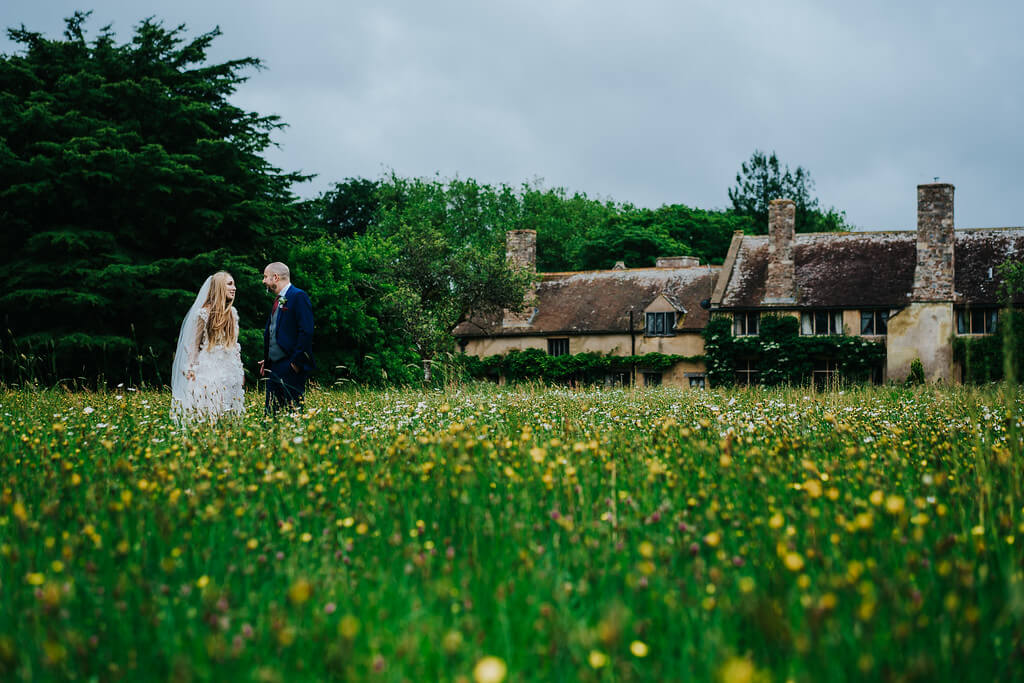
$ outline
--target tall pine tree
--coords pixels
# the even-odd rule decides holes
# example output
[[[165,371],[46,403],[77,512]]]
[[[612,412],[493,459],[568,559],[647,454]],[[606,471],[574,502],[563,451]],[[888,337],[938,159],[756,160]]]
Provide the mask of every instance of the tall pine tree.
[[[84,27],[88,12],[68,17],[63,39],[51,40],[22,26],[7,33],[22,48],[0,59],[0,268],[7,275],[0,299],[5,323],[2,374],[7,381],[23,381],[31,375],[46,382],[75,377],[166,381],[179,323],[204,278],[219,268],[231,270],[238,284],[244,346],[250,357],[257,351],[265,303],[258,271],[277,254],[295,217],[296,205],[289,186],[304,177],[272,167],[261,155],[271,143],[271,134],[284,125],[278,118],[245,111],[228,102],[248,70],[261,67],[258,58],[243,58],[219,64],[206,64],[206,54],[219,29],[186,41],[184,25],[170,30],[152,18],[139,23],[130,42],[118,45],[109,25],[88,41]]]
[[[807,170],[798,165],[792,172],[787,165],[782,166],[773,151],[769,156],[757,149],[748,161],[741,164],[741,171],[736,176],[736,185],[727,192],[736,214],[752,218],[757,232],[767,232],[770,201],[777,199],[792,199],[795,204],[795,232],[823,232],[847,230],[852,228],[846,221],[845,212],[830,208],[823,211],[818,199],[811,194],[814,188],[814,182]]]

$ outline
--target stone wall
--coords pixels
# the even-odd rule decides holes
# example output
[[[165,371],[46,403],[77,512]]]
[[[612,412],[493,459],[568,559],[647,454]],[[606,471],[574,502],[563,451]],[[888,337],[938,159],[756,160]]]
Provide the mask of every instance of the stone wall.
[[[888,380],[903,381],[908,377],[911,364],[916,357],[921,360],[926,378],[930,382],[940,381],[947,382],[954,380],[952,345],[950,341],[953,334],[953,307],[951,302],[915,302],[900,310],[888,320],[886,376]]]
[[[769,261],[767,271],[765,295],[763,303],[767,305],[792,304],[796,301],[794,254],[795,226],[795,203],[788,199],[777,199],[771,201],[769,209]]]
[[[536,230],[511,230],[506,233],[506,259],[513,266],[533,272],[536,267]],[[535,298],[535,288],[531,287],[526,293],[525,298],[527,305],[521,312],[515,312],[505,309],[503,316],[503,327],[511,328],[524,327],[530,323],[534,313],[534,309],[532,303]]]
[[[950,184],[926,184],[918,186],[918,208],[917,249],[912,302],[953,301],[954,271],[954,186]]]

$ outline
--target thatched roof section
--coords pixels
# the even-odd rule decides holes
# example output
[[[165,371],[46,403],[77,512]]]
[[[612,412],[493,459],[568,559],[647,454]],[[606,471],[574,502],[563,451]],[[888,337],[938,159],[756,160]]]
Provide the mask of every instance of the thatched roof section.
[[[686,313],[676,331],[699,332],[707,323],[708,311],[700,306],[700,301],[710,298],[720,268],[712,266],[693,266],[682,268],[643,268],[542,274],[536,288],[536,310],[527,326],[503,328],[501,316],[475,316],[455,329],[455,337],[582,335],[588,334],[629,333],[629,312],[633,312],[633,329],[640,332],[644,327],[643,311],[660,295],[664,294],[674,307],[685,309]]]

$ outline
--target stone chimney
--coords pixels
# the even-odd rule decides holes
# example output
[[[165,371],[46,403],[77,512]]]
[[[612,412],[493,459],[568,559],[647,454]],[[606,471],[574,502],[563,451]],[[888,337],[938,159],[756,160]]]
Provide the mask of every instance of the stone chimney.
[[[509,262],[519,268],[535,270],[536,266],[536,230],[511,230],[506,233],[506,257]]]
[[[656,260],[656,268],[682,268],[699,266],[699,257],[689,256],[675,256],[673,257],[658,257]]]
[[[916,262],[912,298],[913,302],[947,302],[953,300],[954,282],[954,186],[950,184],[918,184],[918,216],[916,250]]]
[[[506,233],[506,259],[514,267],[535,272],[536,266],[536,230],[511,230]],[[515,312],[505,309],[503,317],[502,326],[507,328],[526,327],[531,323],[535,310],[532,304],[536,293],[535,286],[531,285],[525,295],[527,305],[525,309],[519,312]]]
[[[765,297],[763,303],[767,305],[777,304],[782,305],[796,303],[794,252],[795,226],[795,202],[789,199],[775,199],[770,202],[769,211],[769,259],[767,271]]]

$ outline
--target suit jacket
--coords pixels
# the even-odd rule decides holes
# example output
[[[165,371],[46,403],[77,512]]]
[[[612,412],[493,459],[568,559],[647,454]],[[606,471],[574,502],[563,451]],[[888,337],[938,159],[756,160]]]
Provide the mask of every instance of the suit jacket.
[[[311,302],[307,294],[293,285],[285,293],[285,303],[279,306],[275,337],[278,345],[285,353],[288,361],[307,373],[315,369],[312,348],[314,325]],[[264,359],[268,367],[270,363],[269,350],[271,316],[268,316],[264,332]]]

